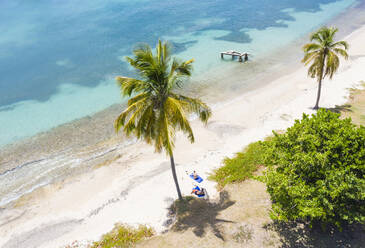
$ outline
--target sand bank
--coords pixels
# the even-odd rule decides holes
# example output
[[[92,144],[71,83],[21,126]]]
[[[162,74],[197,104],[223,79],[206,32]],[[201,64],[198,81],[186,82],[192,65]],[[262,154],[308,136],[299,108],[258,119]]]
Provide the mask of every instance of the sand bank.
[[[118,159],[103,167],[69,180],[44,187],[18,202],[18,206],[12,209],[0,209],[0,247],[58,247],[76,240],[94,240],[112,228],[115,222],[134,224],[144,223],[153,227],[158,231],[164,231],[168,205],[176,198],[176,194],[170,170],[169,159],[163,154],[156,154],[151,146],[141,143],[137,143],[123,149],[123,155]],[[175,153],[178,177],[183,194],[188,196],[192,187],[192,182],[185,172],[195,170],[205,179],[214,168],[218,168],[223,158],[241,150],[245,145],[271,134],[272,130],[282,130],[289,126],[304,113],[314,113],[311,108],[315,102],[317,87],[316,81],[307,77],[306,68],[300,68],[258,89],[251,91],[215,107],[213,115],[206,127],[196,121],[192,123],[196,139],[196,143],[190,144],[180,133],[177,138]],[[331,81],[325,79],[320,106],[329,108],[346,103],[349,92],[348,88],[359,87],[365,78],[363,71],[365,67],[365,26],[363,26],[345,38],[351,44],[349,61],[342,62],[340,70]],[[215,183],[205,180],[204,185],[212,198],[216,196]]]

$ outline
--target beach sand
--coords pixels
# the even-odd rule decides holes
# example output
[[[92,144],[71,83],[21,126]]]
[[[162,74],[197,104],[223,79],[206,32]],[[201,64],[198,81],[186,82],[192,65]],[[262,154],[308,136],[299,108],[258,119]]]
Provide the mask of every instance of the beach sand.
[[[161,232],[166,229],[167,208],[177,197],[168,159],[164,154],[156,154],[151,146],[140,142],[123,148],[121,157],[85,174],[51,185],[43,187],[20,199],[13,208],[0,209],[0,246],[8,248],[57,247],[68,244],[75,240],[98,240],[103,233],[111,230],[115,222],[127,223],[132,225],[146,224]],[[193,181],[184,172],[195,170],[205,179],[203,185],[213,199],[217,194],[215,183],[206,179],[213,169],[219,167],[224,158],[242,150],[249,143],[262,139],[271,134],[273,130],[283,130],[289,126],[304,113],[312,114],[317,92],[317,84],[315,80],[307,77],[307,68],[298,65],[298,69],[283,76],[262,87],[248,92],[214,107],[213,115],[206,127],[196,120],[192,121],[196,142],[192,144],[181,134],[177,134],[175,153],[175,159],[179,183],[183,194],[189,196]],[[350,88],[361,88],[361,81],[365,81],[365,25],[345,37],[351,46],[349,51],[350,57],[348,61],[341,61],[341,67],[333,79],[324,81],[320,106],[330,108],[346,103]]]

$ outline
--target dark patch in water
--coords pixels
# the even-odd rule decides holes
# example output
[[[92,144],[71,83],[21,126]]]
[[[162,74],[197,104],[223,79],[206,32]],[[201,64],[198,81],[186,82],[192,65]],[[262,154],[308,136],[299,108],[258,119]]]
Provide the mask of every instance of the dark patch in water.
[[[16,21],[33,24],[32,30],[23,34],[31,37],[22,38],[22,33],[16,42],[3,43],[0,49],[0,76],[0,106],[6,105],[25,100],[31,100],[46,101],[52,95],[57,93],[60,85],[66,83],[94,87],[108,75],[121,74],[128,76],[134,75],[125,64],[121,63],[117,56],[129,54],[135,42],[146,42],[154,46],[157,39],[166,35],[179,35],[189,32],[201,31],[215,29],[231,31],[228,35],[217,38],[225,40],[239,42],[250,42],[249,37],[245,33],[236,34],[243,28],[250,28],[263,29],[274,26],[281,26],[278,20],[294,20],[291,16],[282,9],[292,8],[296,11],[305,11],[314,12],[320,10],[320,5],[337,1],[335,0],[315,0],[301,1],[279,0],[251,0],[231,1],[227,0],[217,1],[213,0],[201,1],[190,0],[184,1],[174,1],[122,2],[104,3],[99,6],[92,2],[81,3],[45,1],[33,1],[25,4],[19,0],[4,0],[0,9],[0,21],[9,26]],[[190,41],[185,44],[177,44],[175,52],[181,52],[190,45]],[[199,24],[199,20],[204,19],[216,18],[222,20]],[[18,26],[12,26],[15,31]],[[87,7],[94,4],[93,8]]]
[[[195,40],[194,41],[182,42],[171,42],[171,43],[173,47],[173,51],[174,53],[178,53],[182,52],[186,50],[194,44],[195,44],[199,41]]]
[[[244,43],[250,43],[252,40],[248,34],[244,32],[231,32],[228,34],[220,37],[214,38],[217,40],[223,40],[235,42]]]

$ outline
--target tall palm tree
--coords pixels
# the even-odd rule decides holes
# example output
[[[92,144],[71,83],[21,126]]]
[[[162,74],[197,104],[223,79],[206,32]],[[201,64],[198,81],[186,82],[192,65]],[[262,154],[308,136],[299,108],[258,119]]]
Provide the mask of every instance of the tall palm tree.
[[[117,82],[121,88],[122,95],[131,97],[128,102],[127,108],[123,111],[115,121],[115,128],[117,133],[123,126],[124,132],[128,135],[132,134],[150,144],[153,144],[157,152],[165,151],[170,158],[172,173],[179,199],[182,199],[182,197],[177,178],[173,154],[175,133],[180,130],[186,134],[192,144],[194,141],[194,135],[188,119],[189,115],[195,113],[203,123],[206,123],[211,115],[211,110],[205,103],[198,99],[185,96],[173,91],[177,88],[181,88],[183,80],[191,76],[193,60],[183,62],[175,58],[171,58],[171,50],[168,43],[159,41],[154,55],[150,46],[145,44],[136,47],[133,52],[134,58],[127,57],[126,59],[129,64],[137,70],[140,79],[121,77],[116,78]]]
[[[310,39],[311,43],[304,45],[303,50],[305,54],[302,62],[306,65],[311,64],[308,70],[308,75],[313,78],[317,78],[318,82],[318,90],[316,103],[314,109],[318,109],[321,92],[322,80],[327,76],[331,79],[339,67],[340,63],[338,55],[340,55],[347,59],[348,55],[346,51],[348,48],[348,43],[344,41],[340,41],[336,42],[334,39],[335,35],[338,30],[337,28],[322,27],[316,32],[311,35]]]

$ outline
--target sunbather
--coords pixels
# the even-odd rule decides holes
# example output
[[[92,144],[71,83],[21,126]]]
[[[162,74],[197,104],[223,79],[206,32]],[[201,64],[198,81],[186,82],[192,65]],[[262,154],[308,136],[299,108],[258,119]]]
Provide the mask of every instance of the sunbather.
[[[194,172],[193,170],[193,176],[194,180],[198,179],[198,175],[195,170]]]
[[[202,177],[198,175],[196,171],[194,171],[191,173],[190,174],[187,170],[186,173],[189,177],[195,181],[195,182],[200,183],[204,180],[203,179]]]
[[[191,194],[194,194],[198,196],[199,197],[203,196],[205,195],[204,190],[203,188],[199,188],[198,186],[195,186],[192,191]]]

